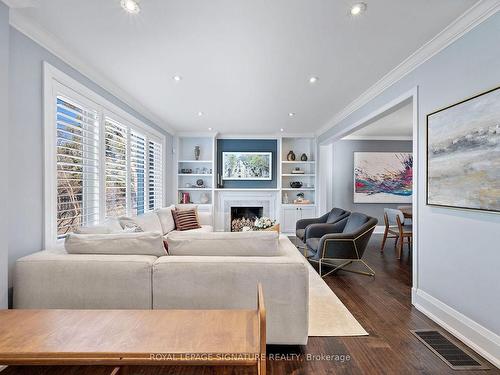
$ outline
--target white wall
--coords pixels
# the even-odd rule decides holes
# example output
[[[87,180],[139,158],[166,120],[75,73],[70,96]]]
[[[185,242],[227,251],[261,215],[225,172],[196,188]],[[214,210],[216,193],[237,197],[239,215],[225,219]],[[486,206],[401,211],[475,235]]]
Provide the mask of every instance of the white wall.
[[[325,141],[346,129],[383,106],[418,86],[418,118],[419,122],[418,139],[418,212],[418,227],[417,282],[415,286],[413,303],[462,339],[500,366],[500,289],[499,275],[500,255],[500,215],[479,212],[432,207],[425,205],[426,189],[426,114],[500,85],[500,13],[497,13],[423,64],[321,136],[319,141]]]
[[[4,166],[8,156],[8,139],[7,135],[8,129],[8,76],[9,54],[9,21],[8,23],[9,12],[8,7],[0,1],[0,135],[0,160],[4,161]],[[0,216],[0,308],[7,308],[7,277],[8,251],[7,228],[7,214],[8,180],[4,171],[3,177],[0,181]]]

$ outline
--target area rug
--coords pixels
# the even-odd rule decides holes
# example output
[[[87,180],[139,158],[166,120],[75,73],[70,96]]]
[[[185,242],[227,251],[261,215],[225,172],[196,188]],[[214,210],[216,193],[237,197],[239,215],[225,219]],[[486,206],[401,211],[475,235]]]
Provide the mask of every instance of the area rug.
[[[309,336],[363,336],[368,334],[316,271],[308,262],[309,270]]]

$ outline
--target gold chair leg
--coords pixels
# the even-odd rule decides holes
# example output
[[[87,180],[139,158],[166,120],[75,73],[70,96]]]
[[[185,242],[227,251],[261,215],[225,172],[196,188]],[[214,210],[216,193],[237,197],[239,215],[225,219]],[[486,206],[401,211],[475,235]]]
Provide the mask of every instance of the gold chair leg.
[[[335,268],[333,269],[323,275],[320,274],[321,277],[325,277],[336,271],[341,269],[342,270],[348,272],[360,274],[367,276],[375,276],[375,272],[367,263],[360,259],[353,259],[355,260],[350,260],[339,265],[334,264],[324,261],[322,262],[333,267]],[[346,268],[345,267],[354,262],[360,262],[365,268],[369,270],[369,272],[359,271]]]

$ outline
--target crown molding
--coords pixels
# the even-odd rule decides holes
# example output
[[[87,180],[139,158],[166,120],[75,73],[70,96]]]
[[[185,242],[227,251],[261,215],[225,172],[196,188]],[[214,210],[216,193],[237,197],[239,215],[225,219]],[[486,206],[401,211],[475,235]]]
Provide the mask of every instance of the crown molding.
[[[349,135],[341,139],[343,140],[356,141],[412,141],[414,137],[408,136],[378,136],[372,135],[374,136],[353,135]]]
[[[9,22],[11,26],[28,37],[41,46],[86,77],[114,96],[119,100],[158,126],[172,135],[175,134],[175,130],[137,100],[112,81],[107,78],[95,68],[84,61],[69,49],[55,37],[40,26],[35,24],[26,17],[11,9],[9,17]],[[9,0],[10,3],[15,1]]]
[[[320,136],[379,95],[391,86],[464,35],[500,10],[500,0],[480,0],[428,42],[421,47],[373,85],[356,99],[339,112],[326,124],[315,133]]]

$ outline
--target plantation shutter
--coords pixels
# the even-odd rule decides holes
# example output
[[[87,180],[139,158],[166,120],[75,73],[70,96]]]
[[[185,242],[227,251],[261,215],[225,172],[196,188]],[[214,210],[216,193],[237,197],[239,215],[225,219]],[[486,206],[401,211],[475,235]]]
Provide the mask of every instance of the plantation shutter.
[[[130,158],[131,180],[131,216],[139,215],[145,213],[146,165],[147,162],[146,137],[131,129],[130,148]]]
[[[150,140],[149,143],[148,155],[149,161],[148,188],[148,202],[150,210],[161,208],[163,204],[163,174],[162,151],[162,144],[156,141]]]
[[[83,106],[68,98],[61,96],[56,96],[56,130],[57,198],[57,239],[63,238],[68,233],[73,231],[81,226],[93,224],[99,222],[99,118],[97,110]]]
[[[128,164],[127,159],[128,153],[127,149],[128,143],[128,135],[127,128],[119,123],[107,117],[106,116],[105,123],[105,196],[106,217],[117,217],[127,214],[127,189],[128,181],[127,176]]]

